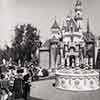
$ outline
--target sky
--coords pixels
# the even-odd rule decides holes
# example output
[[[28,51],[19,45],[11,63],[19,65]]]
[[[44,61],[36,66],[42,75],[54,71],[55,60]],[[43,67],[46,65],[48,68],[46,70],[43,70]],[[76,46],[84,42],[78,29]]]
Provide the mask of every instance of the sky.
[[[45,40],[49,38],[51,33],[50,28],[52,25],[55,18],[55,15],[59,25],[61,26],[65,17],[72,11],[73,12],[74,5],[76,1],[77,0],[0,0],[0,46],[3,47],[7,43],[9,46],[11,43],[11,41],[14,37],[14,26],[17,24],[21,24],[28,23],[32,24],[40,30],[41,40],[45,41]],[[100,11],[99,13],[100,5],[100,0],[81,0],[83,5],[83,16],[85,21],[89,16],[90,28],[91,32],[92,32],[96,35],[100,33],[100,27],[99,29],[100,23]]]

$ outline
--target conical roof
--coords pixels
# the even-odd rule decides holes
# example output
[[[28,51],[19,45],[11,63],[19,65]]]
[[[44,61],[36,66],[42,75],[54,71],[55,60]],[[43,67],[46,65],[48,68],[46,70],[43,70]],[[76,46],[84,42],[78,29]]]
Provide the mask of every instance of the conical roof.
[[[52,26],[51,25],[51,29],[60,29],[60,28],[56,20],[55,20]]]
[[[79,0],[77,0],[75,6],[81,6],[82,4],[83,3]]]

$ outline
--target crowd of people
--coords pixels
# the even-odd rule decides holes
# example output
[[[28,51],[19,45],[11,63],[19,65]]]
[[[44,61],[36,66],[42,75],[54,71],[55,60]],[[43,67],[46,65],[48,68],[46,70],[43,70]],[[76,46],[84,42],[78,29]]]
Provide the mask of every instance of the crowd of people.
[[[1,71],[0,76],[0,100],[15,100],[19,99],[30,100],[29,98],[30,96],[30,92],[31,82],[34,81],[39,80],[40,77],[44,77],[49,75],[48,71],[45,69],[40,68],[42,67],[32,65],[32,64],[28,66],[24,66],[24,67],[20,65],[16,66],[13,65],[11,66],[6,67],[6,70],[5,71]]]

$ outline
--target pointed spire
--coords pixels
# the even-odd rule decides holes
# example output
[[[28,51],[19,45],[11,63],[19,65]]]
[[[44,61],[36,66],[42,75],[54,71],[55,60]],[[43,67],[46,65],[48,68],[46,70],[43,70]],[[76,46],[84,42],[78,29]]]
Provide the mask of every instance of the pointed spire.
[[[60,29],[60,28],[56,20],[56,15],[55,18],[53,25],[52,24],[51,29]]]
[[[81,0],[77,0],[75,6],[81,6],[82,4]]]
[[[74,9],[75,13],[75,17],[74,17],[76,21],[78,20],[82,20],[83,19],[82,14],[83,13],[82,6],[82,2],[79,0],[77,0],[75,4],[75,8]]]
[[[72,9],[70,9],[68,13],[68,16],[71,17],[72,17]]]
[[[88,17],[87,19],[87,33],[91,32],[90,31],[89,19]]]
[[[56,16],[54,16],[55,20],[57,19]]]
[[[74,8],[75,12],[80,11],[82,11],[82,1],[78,0],[77,0],[75,4],[75,10]]]

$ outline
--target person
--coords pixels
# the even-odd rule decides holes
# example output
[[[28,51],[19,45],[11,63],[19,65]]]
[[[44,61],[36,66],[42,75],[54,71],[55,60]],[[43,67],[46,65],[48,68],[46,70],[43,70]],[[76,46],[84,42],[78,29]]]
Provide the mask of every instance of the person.
[[[0,100],[8,100],[9,97],[8,94],[7,90],[4,88],[3,87],[1,96]]]
[[[31,87],[30,80],[30,74],[28,73],[23,77],[25,78],[23,78],[25,83],[24,90],[24,99],[27,100],[31,100],[29,99],[30,97],[30,85]]]
[[[18,73],[18,77],[16,78],[15,78],[14,82],[13,91],[13,95],[15,100],[18,99],[24,98],[23,97],[24,90],[23,92],[24,86],[24,81],[22,75],[22,70],[18,70],[17,73]]]
[[[10,97],[12,94],[9,89],[9,81],[6,79],[4,74],[2,72],[1,77],[0,84],[0,88],[2,92],[2,94],[1,98],[4,98],[0,100],[7,100],[9,96]]]
[[[27,68],[27,70],[28,70],[31,77],[31,81],[33,81],[33,75],[34,75],[33,71],[31,67]]]
[[[5,80],[5,76],[2,72],[1,76],[0,85],[1,90],[2,89],[5,89],[9,94],[9,82],[6,78]]]
[[[37,66],[35,66],[32,68],[34,76],[33,74],[33,80],[36,81],[34,80],[39,80],[38,72],[40,71],[35,67]]]
[[[42,72],[43,76],[42,77],[50,76],[49,75],[49,73],[47,69],[42,69]]]

